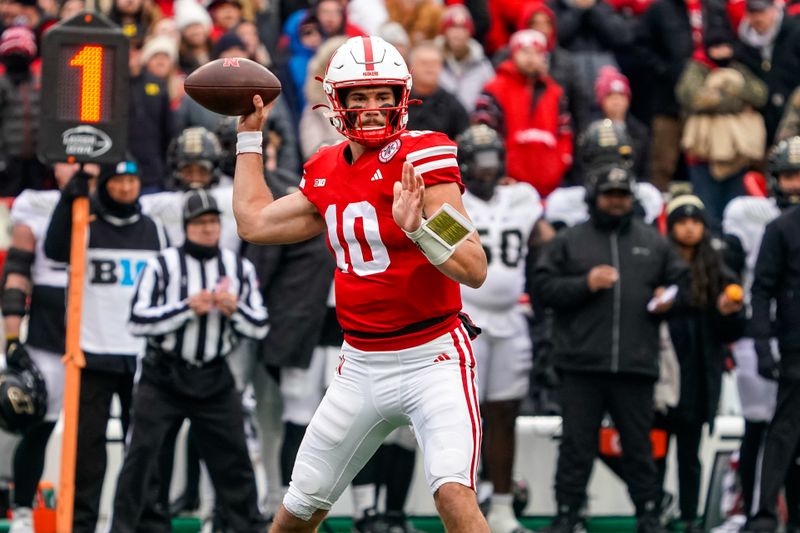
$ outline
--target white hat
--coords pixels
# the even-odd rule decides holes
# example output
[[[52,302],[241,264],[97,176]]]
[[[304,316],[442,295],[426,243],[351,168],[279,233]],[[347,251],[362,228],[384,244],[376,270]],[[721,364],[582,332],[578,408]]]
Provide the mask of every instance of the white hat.
[[[177,60],[178,52],[176,43],[170,38],[166,36],[156,36],[148,39],[145,42],[142,52],[141,60],[143,65],[144,65],[154,56],[160,53],[166,54],[174,64]]]
[[[187,27],[193,24],[201,24],[209,32],[212,27],[212,21],[210,16],[206,9],[195,0],[178,0],[175,4],[174,9],[176,25],[178,30],[182,31]]]
[[[408,35],[403,26],[397,22],[389,22],[382,25],[378,32],[378,35],[390,44],[409,47],[411,43]]]

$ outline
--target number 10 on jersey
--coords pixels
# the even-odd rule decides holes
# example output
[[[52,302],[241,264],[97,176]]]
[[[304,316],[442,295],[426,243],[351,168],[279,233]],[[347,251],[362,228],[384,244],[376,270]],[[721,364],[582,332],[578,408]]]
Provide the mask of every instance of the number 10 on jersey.
[[[325,212],[325,220],[327,227],[328,239],[335,254],[338,268],[343,271],[351,271],[360,276],[366,276],[386,271],[390,264],[388,251],[381,239],[377,212],[374,206],[365,201],[348,204],[343,210],[340,221],[337,215],[337,205],[329,205]]]

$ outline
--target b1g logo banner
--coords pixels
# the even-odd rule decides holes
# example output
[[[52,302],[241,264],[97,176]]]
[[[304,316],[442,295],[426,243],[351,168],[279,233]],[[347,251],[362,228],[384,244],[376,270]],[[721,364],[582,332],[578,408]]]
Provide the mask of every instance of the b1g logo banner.
[[[129,287],[134,285],[137,278],[146,265],[146,261],[142,260],[122,259],[101,259],[90,259],[89,264],[89,283],[97,285],[107,285],[118,284],[122,286]]]

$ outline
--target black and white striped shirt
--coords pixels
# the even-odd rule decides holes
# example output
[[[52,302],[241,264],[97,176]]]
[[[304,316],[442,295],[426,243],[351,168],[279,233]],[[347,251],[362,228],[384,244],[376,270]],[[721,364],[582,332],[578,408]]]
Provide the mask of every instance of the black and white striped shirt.
[[[130,312],[129,329],[133,335],[147,337],[148,345],[182,358],[188,363],[200,365],[227,354],[237,345],[239,336],[261,339],[268,333],[267,312],[259,292],[253,264],[230,251],[222,248],[217,256],[202,261],[186,253],[183,248],[171,247],[149,261],[139,277]],[[229,319],[215,308],[203,316],[197,316],[188,304],[189,298],[204,289],[211,291],[226,290],[238,295],[237,309]]]

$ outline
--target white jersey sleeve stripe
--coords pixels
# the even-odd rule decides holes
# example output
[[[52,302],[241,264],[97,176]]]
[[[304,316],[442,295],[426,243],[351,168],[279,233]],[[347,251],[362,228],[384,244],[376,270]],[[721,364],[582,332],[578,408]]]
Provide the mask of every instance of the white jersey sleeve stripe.
[[[449,155],[455,156],[457,153],[457,146],[434,146],[428,148],[412,152],[406,155],[406,160],[412,164],[422,159],[438,156]]]
[[[459,166],[457,160],[453,157],[449,157],[441,160],[437,160],[414,167],[416,173],[420,175],[430,171],[442,169],[443,168],[454,167],[458,168]]]

